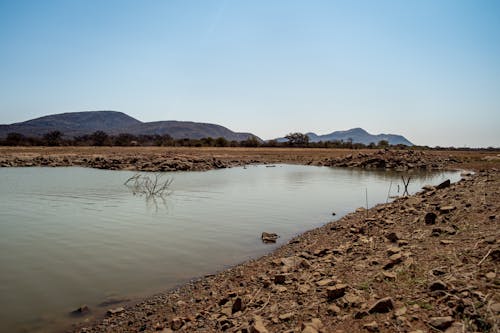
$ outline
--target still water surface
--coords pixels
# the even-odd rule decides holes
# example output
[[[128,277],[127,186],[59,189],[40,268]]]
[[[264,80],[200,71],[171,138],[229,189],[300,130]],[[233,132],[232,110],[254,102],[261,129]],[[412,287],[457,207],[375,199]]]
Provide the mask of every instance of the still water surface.
[[[134,195],[122,184],[135,173],[126,171],[108,171],[84,168],[0,168],[0,322],[3,329],[12,332],[53,331],[68,324],[68,313],[84,303],[95,310],[99,303],[111,297],[132,299],[172,287],[188,280],[266,253],[299,233],[330,221],[334,211],[337,219],[358,207],[366,205],[366,189],[370,206],[387,200],[389,187],[393,196],[402,192],[401,172],[367,171],[288,165],[278,165],[274,167],[257,166],[200,172],[181,172],[166,174],[173,179],[171,193],[165,200],[149,201],[142,196]],[[413,193],[426,184],[435,184],[449,178],[453,181],[460,179],[458,173],[413,173],[409,189]],[[260,240],[261,231],[275,232],[281,235],[277,245],[264,245]]]

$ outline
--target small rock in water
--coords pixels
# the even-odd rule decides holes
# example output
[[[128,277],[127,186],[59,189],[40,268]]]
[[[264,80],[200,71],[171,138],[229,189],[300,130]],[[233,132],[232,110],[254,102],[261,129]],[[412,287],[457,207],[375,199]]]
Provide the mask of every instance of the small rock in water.
[[[263,232],[261,236],[262,241],[265,243],[275,243],[277,239],[279,236],[275,233],[271,233]]]
[[[443,189],[449,187],[450,187],[451,183],[451,182],[449,179],[445,181],[436,186],[437,191],[438,190]]]
[[[71,314],[75,316],[81,316],[85,315],[91,311],[87,305],[83,305],[78,308],[72,311]]]

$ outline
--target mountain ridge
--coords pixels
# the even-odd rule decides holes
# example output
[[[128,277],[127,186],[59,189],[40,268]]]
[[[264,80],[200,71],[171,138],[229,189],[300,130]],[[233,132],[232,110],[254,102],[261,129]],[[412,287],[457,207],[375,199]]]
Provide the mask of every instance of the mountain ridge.
[[[223,126],[216,124],[187,121],[181,121],[173,120],[149,122],[142,122],[120,111],[102,110],[97,111],[89,111],[69,112],[49,115],[36,118],[21,122],[10,124],[0,125],[0,137],[5,137],[10,133],[18,133],[28,136],[33,136],[40,137],[49,132],[56,130],[62,132],[65,137],[72,137],[91,134],[97,131],[103,131],[111,135],[116,135],[121,133],[125,133],[137,135],[163,135],[168,134],[175,139],[200,139],[204,137],[212,137],[214,138],[223,137],[228,140],[243,141],[255,135],[248,133],[235,132]]]
[[[308,135],[310,142],[329,141],[342,141],[347,142],[351,140],[354,143],[361,143],[367,145],[371,143],[377,144],[379,141],[384,140],[388,141],[392,145],[396,145],[401,144],[409,146],[413,146],[413,143],[411,142],[403,136],[398,134],[370,134],[365,130],[359,127],[358,127],[347,130],[335,131],[328,134],[318,135],[312,131],[305,134]],[[288,141],[285,137],[275,139],[279,142],[286,142]]]

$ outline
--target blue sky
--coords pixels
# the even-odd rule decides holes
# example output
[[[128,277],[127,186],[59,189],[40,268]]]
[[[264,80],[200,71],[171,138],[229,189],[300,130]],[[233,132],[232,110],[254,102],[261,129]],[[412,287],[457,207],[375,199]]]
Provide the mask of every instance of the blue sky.
[[[88,110],[119,110],[143,121],[166,120],[186,120],[217,123],[236,131],[249,131],[265,139],[281,136],[293,131],[324,133],[361,126],[372,133],[400,133],[416,144],[436,146],[500,146],[500,1],[431,0],[427,1],[305,1],[228,1],[203,0],[193,1],[132,1],[122,0],[12,1],[0,0],[0,123],[13,123],[48,114]]]

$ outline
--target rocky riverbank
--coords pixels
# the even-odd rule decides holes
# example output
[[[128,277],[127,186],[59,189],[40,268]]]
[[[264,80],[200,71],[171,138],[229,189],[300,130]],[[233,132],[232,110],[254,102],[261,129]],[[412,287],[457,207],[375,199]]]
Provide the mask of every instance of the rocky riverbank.
[[[0,147],[0,167],[32,167],[36,166],[53,167],[79,166],[115,170],[158,171],[198,171],[231,167],[253,164],[285,163],[326,166],[369,168],[380,168],[401,170],[416,169],[432,169],[476,167],[480,165],[488,166],[499,162],[497,160],[487,160],[496,154],[485,152],[465,152],[455,151],[451,152],[390,150],[311,149],[291,148],[206,148],[146,147]]]
[[[496,169],[478,173],[449,186],[429,187],[414,196],[400,198],[391,203],[378,205],[370,210],[360,209],[339,220],[300,235],[271,254],[187,284],[181,288],[152,297],[135,306],[111,308],[105,318],[88,327],[74,328],[75,332],[170,332],[174,331],[231,332],[450,332],[498,331],[500,320],[500,279],[498,270],[500,259],[500,174]]]

